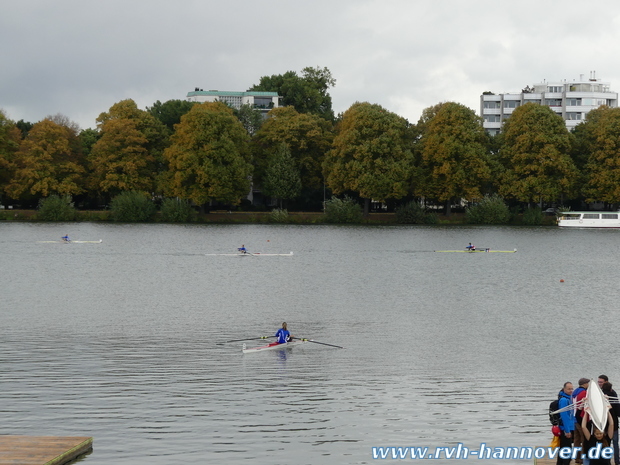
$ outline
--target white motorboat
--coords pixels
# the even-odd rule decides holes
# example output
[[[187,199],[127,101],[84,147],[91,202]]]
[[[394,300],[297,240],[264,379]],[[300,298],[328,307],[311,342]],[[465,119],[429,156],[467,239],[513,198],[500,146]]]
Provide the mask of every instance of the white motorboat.
[[[610,212],[576,211],[574,212],[562,212],[560,217],[558,219],[558,226],[563,227],[594,228],[620,228],[620,212]]]

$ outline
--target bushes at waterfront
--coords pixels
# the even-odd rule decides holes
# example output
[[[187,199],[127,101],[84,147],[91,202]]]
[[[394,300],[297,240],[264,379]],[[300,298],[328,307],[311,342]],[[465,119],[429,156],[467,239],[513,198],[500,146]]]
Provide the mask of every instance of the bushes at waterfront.
[[[272,223],[289,223],[290,221],[288,210],[284,209],[275,209],[269,213],[269,222]]]
[[[197,216],[196,212],[192,207],[189,201],[176,198],[166,198],[162,203],[160,212],[162,221],[172,223],[190,223],[195,221]]]
[[[511,215],[508,207],[505,203],[502,197],[496,194],[490,196],[486,196],[478,203],[467,208],[466,211],[466,218],[468,223],[473,224],[506,224],[510,221]]]
[[[149,221],[156,211],[153,201],[144,194],[136,191],[128,191],[120,194],[113,198],[110,205],[111,212],[111,216],[114,221],[125,222],[142,222]]]
[[[346,196],[344,199],[339,199],[335,197],[325,202],[325,221],[329,223],[358,223],[362,222],[363,216],[363,212],[361,206],[354,200]]]
[[[54,194],[39,201],[38,212],[36,218],[45,221],[75,221],[77,213],[70,195],[60,196]]]
[[[427,213],[423,207],[417,201],[413,201],[395,209],[396,222],[402,224],[436,224],[438,221],[437,215],[433,213]]]
[[[543,221],[543,214],[541,208],[537,207],[529,207],[524,210],[522,218],[522,223],[526,225],[541,225]]]

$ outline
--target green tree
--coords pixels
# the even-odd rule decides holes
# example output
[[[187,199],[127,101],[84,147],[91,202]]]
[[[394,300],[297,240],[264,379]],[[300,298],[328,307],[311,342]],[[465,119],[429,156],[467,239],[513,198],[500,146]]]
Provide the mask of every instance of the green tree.
[[[99,139],[101,135],[98,130],[90,128],[83,130],[79,133],[79,138],[81,145],[82,149],[81,149],[86,158],[88,158],[92,152],[92,148]]]
[[[111,214],[114,221],[125,222],[145,222],[150,220],[156,211],[156,208],[152,200],[142,192],[134,191],[124,191],[112,198],[110,206]]]
[[[234,204],[238,204],[241,198],[248,194],[250,187],[250,178],[252,170],[248,144],[249,136],[230,108],[219,102],[211,103],[207,102],[193,107],[182,119],[171,139],[172,145],[163,153],[169,164],[169,172],[166,185],[166,192],[171,196],[191,200],[198,205],[202,205],[211,200]]]
[[[417,189],[418,195],[430,197],[446,204],[446,214],[450,214],[450,206],[453,200],[464,199],[470,200],[482,197],[481,188],[491,175],[487,162],[486,143],[487,139],[480,119],[473,110],[455,102],[446,102],[430,109],[424,114],[429,118],[419,123],[423,130],[420,141],[421,153],[421,182]]]
[[[253,86],[248,91],[259,91],[276,92],[282,97],[281,106],[293,106],[299,113],[312,113],[330,121],[334,120],[331,97],[328,92],[329,88],[335,86],[336,81],[332,76],[328,68],[307,67],[302,70],[300,77],[295,71],[288,71],[282,75],[262,76],[258,84]]]
[[[19,149],[16,154],[14,175],[6,190],[11,197],[18,198],[24,195],[41,196],[46,197],[52,194],[67,195],[74,195],[83,192],[83,176],[85,171],[80,153],[75,153],[72,149],[72,141],[77,137],[71,130],[54,122],[50,119],[44,119],[33,126],[28,135],[21,143]]]
[[[266,194],[272,197],[280,200],[280,209],[284,200],[292,199],[300,195],[301,189],[301,180],[299,170],[291,155],[290,149],[286,143],[282,143],[270,157],[263,184],[263,189]]]
[[[163,103],[158,100],[154,103],[152,107],[146,107],[146,111],[166,126],[171,135],[174,131],[174,126],[180,122],[182,116],[188,112],[196,103],[178,99],[172,99],[174,100],[169,100]]]
[[[502,132],[503,144],[499,154],[504,170],[499,180],[499,194],[506,198],[513,198],[522,202],[553,202],[574,194],[578,173],[569,153],[572,145],[572,137],[566,128],[563,118],[548,107],[532,103],[528,103],[516,109],[505,123]]]
[[[21,119],[16,123],[17,128],[21,131],[21,139],[25,139],[29,132],[32,128],[34,125],[33,123],[24,121],[25,120]]]
[[[55,194],[40,200],[38,210],[37,219],[45,221],[74,221],[77,213],[70,195],[60,196]]]
[[[238,109],[233,109],[233,114],[237,117],[244,127],[250,136],[253,136],[261,127],[264,121],[263,115],[260,110],[255,108],[250,104],[244,104]]]
[[[583,190],[587,202],[602,201],[611,204],[620,204],[620,108],[601,107],[588,113],[585,122],[578,126],[579,130],[578,134],[581,148],[587,157],[585,168],[586,183]]]
[[[332,126],[330,122],[316,115],[299,113],[292,107],[280,107],[272,110],[269,117],[253,139],[256,166],[255,179],[258,183],[262,182],[265,171],[268,166],[268,158],[283,142],[287,145],[296,164],[300,171],[302,187],[309,189],[319,189],[323,187],[322,165],[326,152],[330,150],[333,139]]]
[[[333,143],[333,148],[326,155],[323,166],[327,185],[334,193],[338,194],[348,191],[356,192],[366,200],[364,213],[368,215],[370,198],[381,202],[390,199],[400,199],[408,194],[414,169],[411,147],[411,133],[409,123],[403,118],[375,104],[357,102],[352,105],[344,114]]]

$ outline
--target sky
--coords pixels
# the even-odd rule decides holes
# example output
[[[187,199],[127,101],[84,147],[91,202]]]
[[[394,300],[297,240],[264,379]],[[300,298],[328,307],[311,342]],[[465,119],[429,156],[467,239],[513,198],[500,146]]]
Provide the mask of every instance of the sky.
[[[83,129],[96,127],[96,117],[121,100],[132,98],[141,109],[172,99],[182,99],[197,87],[206,90],[245,91],[263,77],[309,67],[328,67],[337,83],[330,91],[335,113],[345,112],[354,102],[376,103],[416,124],[424,109],[441,102],[454,101],[480,112],[480,96],[485,90],[495,93],[518,92],[527,85],[548,81],[573,81],[592,76],[611,85],[612,91],[620,92],[620,1],[585,1],[429,0],[253,0],[204,1],[194,0],[108,0],[99,2],[80,0],[0,0],[0,108],[10,120],[36,122],[60,112]]]

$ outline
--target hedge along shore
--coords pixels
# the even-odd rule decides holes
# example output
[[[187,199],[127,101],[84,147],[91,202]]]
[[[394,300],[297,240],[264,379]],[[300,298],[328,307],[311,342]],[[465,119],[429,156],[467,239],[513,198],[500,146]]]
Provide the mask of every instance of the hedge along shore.
[[[218,210],[203,214],[198,214],[195,221],[187,224],[277,224],[269,220],[270,212],[243,212],[235,211],[231,212]],[[288,212],[289,217],[287,222],[278,224],[327,224],[323,212]],[[36,218],[37,210],[10,210],[0,210],[0,221],[44,222]],[[101,211],[77,211],[76,222],[114,222],[111,218],[111,212],[107,210]],[[370,213],[368,217],[364,218],[360,224],[365,225],[398,225],[395,213]],[[439,214],[437,225],[460,225],[467,224],[464,213],[452,213],[449,217]],[[542,226],[556,226],[556,218],[549,216],[542,219]],[[161,223],[158,212],[149,223]],[[521,225],[521,214],[517,219],[509,224],[513,225]]]

